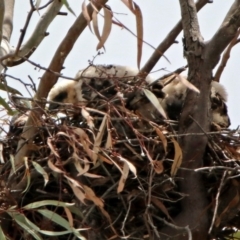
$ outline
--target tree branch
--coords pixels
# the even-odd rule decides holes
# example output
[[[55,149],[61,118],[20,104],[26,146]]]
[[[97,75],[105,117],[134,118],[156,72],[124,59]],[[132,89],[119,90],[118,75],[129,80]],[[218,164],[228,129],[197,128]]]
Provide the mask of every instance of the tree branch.
[[[221,53],[222,53],[229,43],[234,37],[240,25],[240,0],[235,0],[222,23],[220,27],[209,42],[206,47],[206,51],[205,58],[211,66],[212,70],[215,67],[218,62],[220,58]]]
[[[197,15],[197,10],[193,0],[179,0],[181,8],[182,19],[182,23],[184,34],[184,53],[188,60],[189,72],[188,78],[200,91],[200,95],[193,91],[188,91],[179,123],[179,134],[198,133],[204,133],[208,132],[210,127],[208,114],[209,106],[208,101],[210,92],[211,70],[204,65],[203,55],[205,46],[200,32]],[[181,202],[182,210],[178,216],[174,219],[175,224],[183,227],[188,226],[192,231],[193,239],[197,240],[206,239],[208,227],[208,217],[205,209],[208,203],[200,174],[193,171],[187,171],[183,169],[194,169],[202,166],[202,161],[207,141],[207,135],[195,136],[191,135],[187,135],[180,138],[180,144],[183,154],[182,165],[178,172],[178,177],[181,179],[180,184],[180,191],[184,193],[186,196]],[[174,239],[187,239],[186,234],[175,229],[166,227],[161,231],[164,233],[174,237]]]
[[[60,72],[62,69],[65,60],[68,55],[71,51],[76,41],[87,25],[87,22],[85,18],[82,13],[81,13],[72,26],[60,44],[48,68],[55,72]],[[27,122],[25,125],[22,136],[23,139],[29,139],[28,144],[24,140],[20,140],[18,144],[18,148],[17,153],[15,157],[15,164],[21,164],[23,160],[23,157],[27,155],[29,147],[31,143],[33,138],[37,131],[38,121],[36,120],[40,119],[42,113],[42,109],[45,105],[44,101],[42,104],[33,103],[33,107],[34,111],[31,111]],[[58,77],[50,71],[46,71],[42,77],[36,94],[35,99],[40,100],[47,98],[48,94],[50,90],[57,81]],[[106,0],[99,0],[98,5],[94,5],[99,9],[108,1]],[[87,7],[88,8],[89,16],[92,16],[93,9],[90,3]]]
[[[12,53],[13,58],[9,58],[7,61],[7,66],[14,66],[19,64],[23,62],[23,58],[21,57],[29,57],[39,45],[42,41],[46,35],[46,31],[50,24],[54,19],[57,15],[62,6],[63,5],[61,1],[56,0],[50,4],[45,13],[40,19],[37,25],[32,34],[26,42],[26,43],[22,45],[19,51],[18,50],[20,46],[17,47],[17,49],[12,49],[10,53],[11,55]],[[14,55],[17,53],[17,56]]]
[[[234,46],[238,43],[239,43],[239,41],[238,37],[240,33],[240,29],[239,28],[235,36],[230,43],[225,51],[224,51],[221,62],[218,68],[214,77],[214,81],[215,81],[219,82],[223,71],[224,70],[228,60],[229,60],[231,51]]]
[[[175,41],[176,38],[182,30],[182,21],[180,20],[159,45],[154,52],[147,62],[140,71],[147,73],[151,72],[151,71],[162,56],[167,50]],[[204,5],[205,6],[210,1],[206,0],[199,0],[196,4],[197,11],[200,11]]]

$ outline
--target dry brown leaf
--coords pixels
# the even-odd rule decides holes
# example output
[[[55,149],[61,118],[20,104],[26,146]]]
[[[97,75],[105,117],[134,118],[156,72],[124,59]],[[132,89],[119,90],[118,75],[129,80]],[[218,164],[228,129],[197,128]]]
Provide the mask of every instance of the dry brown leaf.
[[[100,160],[107,163],[112,165],[113,164],[112,161],[111,161],[107,158],[105,157],[101,154],[98,155],[98,156]]]
[[[60,173],[65,173],[63,171],[54,165],[50,159],[48,161],[48,167],[55,172]]]
[[[167,140],[165,136],[159,128],[155,127],[154,128],[157,134],[162,142],[162,144],[164,148],[165,154],[167,153]]]
[[[137,171],[135,166],[130,162],[126,159],[120,156],[118,156],[120,160],[127,164],[131,172],[134,174],[135,178],[137,178]]]
[[[4,144],[0,143],[0,162],[1,164],[5,163],[3,156],[3,145]]]
[[[106,210],[102,207],[99,207],[99,208],[104,216],[106,217],[109,223],[112,230],[116,235],[117,233],[112,224],[112,221],[110,216]]]
[[[104,151],[101,152],[116,166],[122,175],[122,170],[120,166]]]
[[[98,13],[99,11],[95,6],[91,0],[90,3],[93,9]]]
[[[112,144],[112,138],[110,129],[108,129],[108,133],[107,140],[105,146],[106,149],[112,149],[113,145]]]
[[[71,187],[74,194],[83,204],[86,204],[84,200],[86,199],[85,196],[84,192],[78,187],[69,181],[68,182],[69,186]]]
[[[152,196],[151,198],[151,202],[161,210],[168,218],[169,219],[171,219],[172,220],[170,216],[166,207],[165,206],[159,199]]]
[[[164,86],[168,85],[170,83],[175,79],[177,75],[175,73],[163,79],[161,79],[161,82],[163,85]]]
[[[131,12],[135,14],[133,6],[133,1],[131,0],[121,0],[129,9]]]
[[[82,164],[84,164],[84,166],[83,168],[80,162],[78,157],[74,155],[76,155],[74,152],[73,156],[74,160],[74,165],[77,171],[78,171],[78,175],[77,176],[83,175],[88,172],[88,171],[90,168],[90,164],[86,161]]]
[[[86,0],[84,0],[82,4],[82,11],[83,15],[87,22],[87,24],[91,32],[92,32],[91,23],[90,25],[91,19],[89,15],[85,1]]]
[[[83,107],[81,111],[82,115],[86,120],[87,122],[87,124],[90,128],[91,129],[95,128],[94,127],[93,119],[87,110]]]
[[[125,161],[123,167],[123,172],[119,181],[118,187],[117,189],[117,193],[119,193],[123,191],[125,184],[127,178],[129,173],[129,168],[127,163]]]
[[[181,165],[182,161],[182,151],[178,143],[175,139],[172,138],[172,141],[174,145],[175,154],[174,157],[174,161],[171,168],[171,175],[172,177],[175,176],[178,170]]]
[[[163,161],[156,161],[158,160],[154,161],[153,162],[154,169],[157,174],[161,174],[162,173],[164,169],[163,165]]]
[[[95,205],[101,208],[102,207],[103,209],[104,205],[103,200],[97,197],[94,192],[91,188],[85,185],[83,185],[84,191],[85,191],[85,195],[86,199],[91,200],[93,202],[94,202]]]
[[[92,151],[89,147],[90,145],[90,141],[88,136],[84,130],[80,128],[74,128],[73,131],[76,135],[80,137],[80,143],[81,143],[83,148],[89,157],[92,158]],[[79,144],[79,140],[77,140],[73,135],[72,137],[77,144]]]
[[[64,207],[64,210],[68,219],[68,220],[70,227],[74,227],[73,222],[73,217],[71,211],[66,207]]]
[[[99,41],[100,43],[102,40],[99,32],[98,21],[97,11],[94,9],[92,15],[92,19],[93,29],[95,34]]]
[[[181,82],[188,88],[198,93],[200,93],[200,90],[191,83],[185,78],[182,76],[178,74],[177,77],[179,80]]]
[[[107,115],[105,115],[100,126],[97,136],[94,143],[93,149],[92,160],[95,166],[98,156],[99,149],[102,142],[102,139],[105,131],[107,119]]]
[[[92,178],[105,178],[103,176],[95,174],[89,173],[85,173],[84,176]]]
[[[97,50],[98,50],[103,47],[105,43],[108,38],[111,31],[112,25],[112,14],[111,9],[109,9],[105,7],[103,8],[104,14],[104,24],[102,33],[101,40],[98,44],[97,46]]]
[[[52,144],[51,138],[48,138],[47,141],[47,143],[51,151],[56,157],[60,158],[60,157]]]
[[[142,52],[143,38],[143,19],[141,10],[138,5],[134,2],[133,2],[135,10],[136,21],[137,35],[137,65],[140,70],[140,65],[142,56]]]

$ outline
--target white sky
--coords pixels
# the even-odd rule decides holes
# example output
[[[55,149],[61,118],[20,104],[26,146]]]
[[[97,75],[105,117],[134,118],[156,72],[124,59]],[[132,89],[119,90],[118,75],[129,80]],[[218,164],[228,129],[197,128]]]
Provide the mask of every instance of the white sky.
[[[180,18],[180,9],[178,1],[174,0],[135,0],[142,10],[144,25],[144,40],[155,47],[161,42]],[[103,64],[116,64],[137,67],[137,47],[135,37],[125,30],[122,29],[117,26],[113,26],[111,34],[105,45],[106,51],[103,55],[97,57],[94,63]],[[57,16],[47,31],[51,34],[46,37],[29,59],[47,68],[59,44],[67,32],[69,28],[75,20],[75,16],[68,12],[68,16]],[[221,79],[221,83],[226,87],[229,95],[228,105],[230,118],[232,123],[231,127],[234,128],[240,124],[240,114],[238,104],[240,101],[240,93],[239,95],[240,83],[239,79],[240,73],[239,55],[240,46],[236,46],[233,50],[232,55]],[[88,65],[88,60],[92,60],[93,56],[97,55],[96,48],[98,41],[87,27],[76,43],[73,49],[64,64],[65,68],[62,73],[67,76],[74,77],[77,71],[84,68]],[[234,0],[221,1],[223,0],[215,0],[213,4],[208,4],[199,12],[199,21],[202,34],[205,40],[210,39],[220,25]],[[153,70],[164,68],[168,71],[172,71],[185,65],[187,61],[183,58],[182,41],[182,33],[176,38],[180,42],[172,46],[164,55],[170,60],[170,64],[162,57]],[[15,10],[14,27],[11,43],[12,46],[16,46],[20,35],[20,29],[23,28],[28,12],[30,9],[29,1],[16,0]],[[130,29],[135,32],[136,27],[134,17],[131,13],[120,0],[109,0],[108,5],[110,5],[115,16]],[[29,82],[28,75],[32,77],[37,85],[44,71],[36,69],[28,63],[25,63],[9,69],[7,73],[19,78],[25,82]],[[154,50],[145,44],[144,46],[141,66],[143,66]],[[24,43],[34,28],[40,17],[36,11],[24,40]],[[77,15],[81,12],[81,7],[82,1],[68,0],[71,7]],[[18,89],[26,96],[28,96],[23,86],[14,80],[8,78],[8,84]],[[159,77],[167,72],[159,71],[153,75]],[[64,6],[61,11],[67,11]],[[46,0],[42,0],[42,4],[46,3]],[[42,15],[44,11],[39,12]]]

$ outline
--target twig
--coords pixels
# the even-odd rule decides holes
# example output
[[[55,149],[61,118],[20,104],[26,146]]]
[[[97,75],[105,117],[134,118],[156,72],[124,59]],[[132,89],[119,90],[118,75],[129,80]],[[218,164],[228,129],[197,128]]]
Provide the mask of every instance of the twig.
[[[162,56],[171,45],[174,44],[177,37],[182,30],[182,20],[180,20],[159,45],[154,52],[147,62],[140,71],[147,73],[151,72],[151,71]],[[207,0],[199,0],[196,4],[197,11],[200,11],[202,7],[206,5],[209,1]]]
[[[213,226],[215,222],[216,217],[219,203],[219,197],[221,192],[222,186],[223,188],[225,178],[227,173],[227,171],[224,171],[223,175],[221,179],[221,180],[217,193],[216,198],[216,202],[214,210],[214,212],[212,220],[208,233],[210,234],[212,230]]]
[[[177,226],[174,224],[170,223],[164,219],[158,216],[154,215],[153,216],[153,217],[161,221],[168,226],[174,229],[182,231],[186,231],[188,234],[188,240],[192,240],[192,233],[189,227],[190,226],[182,227]]]
[[[214,77],[214,81],[215,81],[219,82],[223,71],[226,66],[228,59],[229,61],[231,51],[234,46],[238,43],[239,43],[239,41],[238,37],[240,33],[240,28],[239,28],[235,36],[230,43],[227,48],[224,52],[222,57],[221,62],[218,68]]]

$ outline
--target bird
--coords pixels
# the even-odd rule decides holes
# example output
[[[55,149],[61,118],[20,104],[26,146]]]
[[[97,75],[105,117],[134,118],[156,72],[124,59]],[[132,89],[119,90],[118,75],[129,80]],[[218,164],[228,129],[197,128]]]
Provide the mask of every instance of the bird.
[[[186,96],[188,87],[183,83],[179,77],[175,77],[171,82],[162,88],[162,92],[166,95],[161,101],[161,105],[167,113],[170,119],[178,120],[181,113]],[[211,109],[210,114],[212,122],[216,124],[222,128],[226,128],[230,126],[231,123],[228,115],[227,104],[226,106],[228,94],[226,90],[223,85],[215,81],[211,81],[210,99],[210,103]],[[187,80],[185,76],[181,76],[181,78],[185,78]]]
[[[76,74],[75,80],[64,80],[56,83],[49,93],[48,100],[50,102],[49,109],[57,109],[61,103],[81,104],[85,106],[90,102],[102,99],[109,101],[111,99],[117,96],[122,96],[125,100],[125,105],[129,110],[133,110],[143,118],[153,121],[160,122],[164,120],[164,118],[156,108],[143,93],[142,88],[150,89],[156,96],[157,100],[169,119],[175,120],[179,120],[183,107],[188,87],[179,77],[173,75],[173,80],[166,84],[161,80],[157,81],[150,75],[141,76],[138,69],[127,66],[115,65],[92,65],[80,71]],[[211,87],[210,101],[211,103],[211,121],[223,128],[227,128],[230,124],[230,120],[227,109],[227,93],[223,85],[212,80]]]
[[[76,75],[75,80],[64,80],[56,83],[50,91],[47,100],[53,102],[49,104],[49,109],[55,109],[59,107],[59,103],[71,103],[73,104],[82,103],[83,105],[90,101],[96,100],[97,97],[104,97],[108,99],[115,96],[117,94],[121,97],[121,90],[127,92],[131,93],[137,81],[141,83],[143,79],[139,73],[138,69],[126,66],[116,65],[91,65],[85,69],[79,71]],[[148,74],[145,79],[145,83],[150,84],[154,79]],[[124,90],[124,86],[130,89]]]

